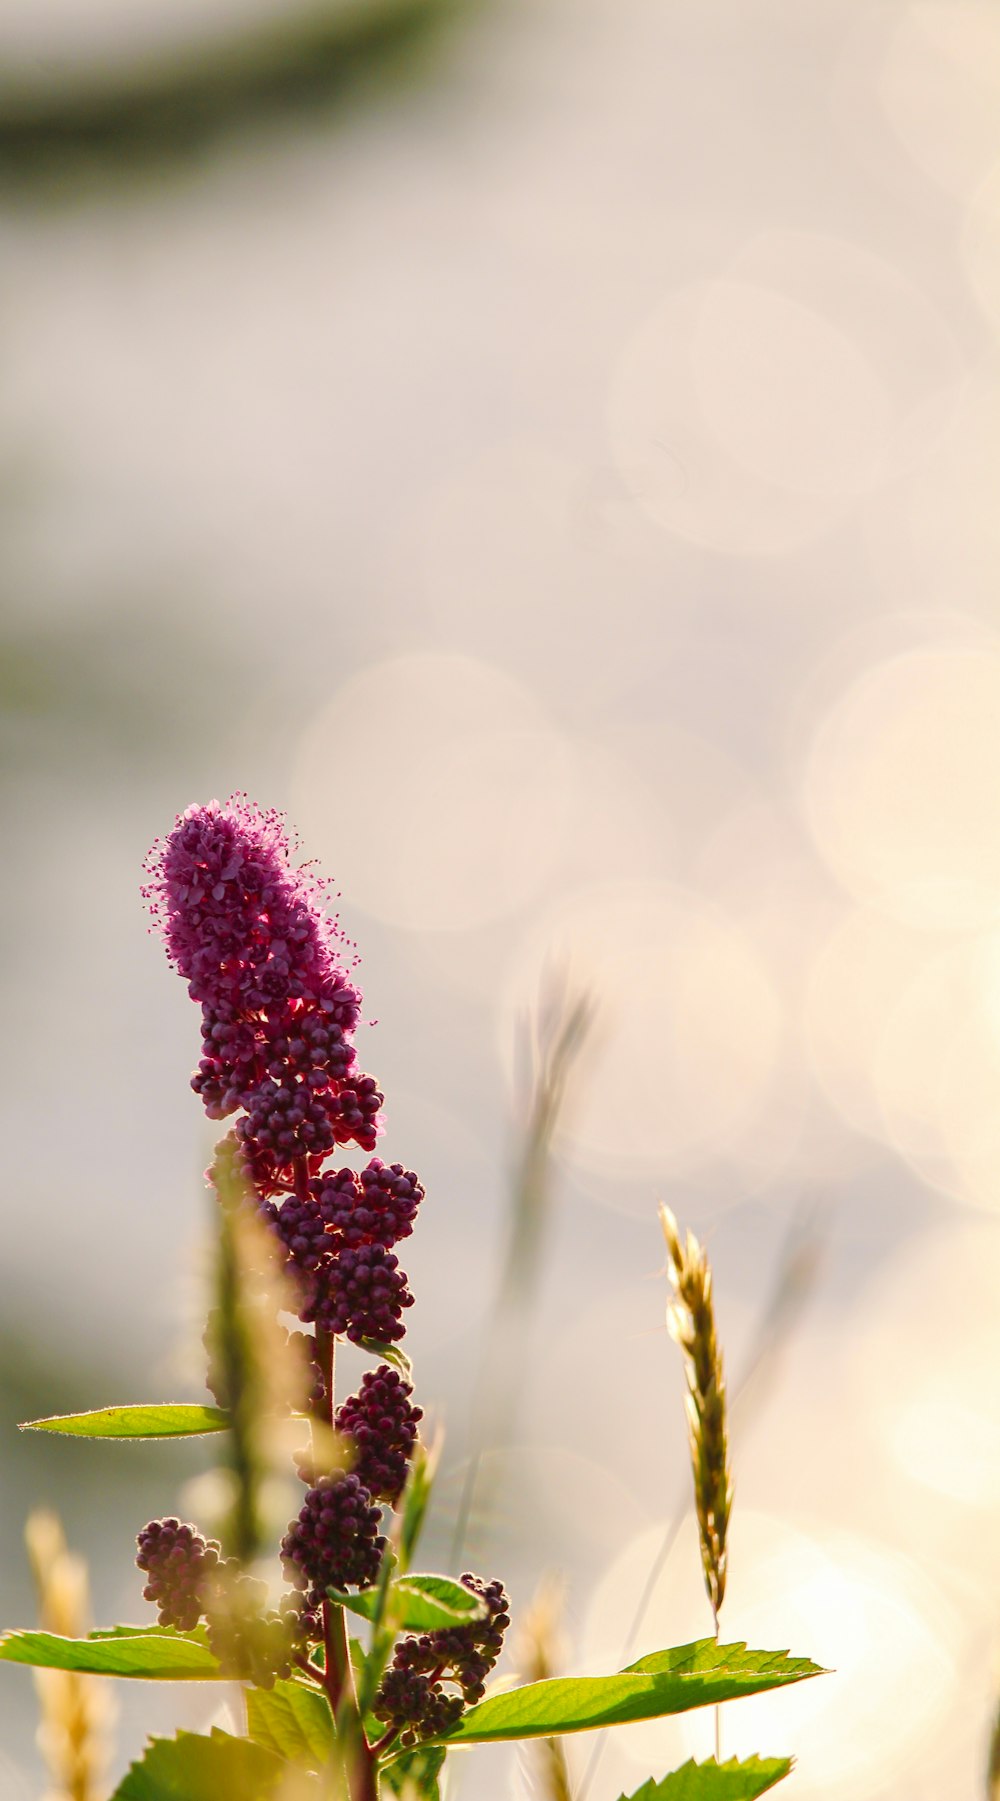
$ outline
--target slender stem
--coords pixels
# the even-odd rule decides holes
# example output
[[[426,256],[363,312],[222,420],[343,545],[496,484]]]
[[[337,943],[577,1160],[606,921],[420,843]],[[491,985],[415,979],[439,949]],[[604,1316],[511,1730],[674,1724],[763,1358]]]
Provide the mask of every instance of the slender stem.
[[[334,1721],[335,1735],[332,1768],[338,1771],[345,1801],[378,1801],[378,1754],[367,1744],[355,1686],[344,1609],[325,1599],[322,1607],[324,1666],[321,1680]],[[316,1354],[323,1392],[312,1412],[313,1463],[318,1475],[323,1457],[329,1454],[330,1436],[334,1430],[336,1338],[317,1324],[315,1330]],[[305,1198],[310,1190],[307,1159],[299,1158],[295,1165],[295,1192]]]
[[[350,1672],[350,1660],[345,1617],[342,1608],[328,1601],[323,1602],[323,1619],[326,1672],[325,1686],[332,1712],[336,1716],[341,1705]]]
[[[374,1743],[370,1748],[373,1756],[382,1756],[400,1735],[400,1729],[396,1726],[390,1726],[379,1740]]]

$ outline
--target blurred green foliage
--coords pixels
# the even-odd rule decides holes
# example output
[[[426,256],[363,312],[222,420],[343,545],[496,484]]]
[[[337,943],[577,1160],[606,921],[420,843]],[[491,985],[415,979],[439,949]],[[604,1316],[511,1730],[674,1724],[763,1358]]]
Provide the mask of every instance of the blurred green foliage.
[[[321,4],[275,9],[271,17],[249,19],[242,28],[196,45],[75,72],[46,86],[0,77],[0,183],[15,186],[27,181],[70,189],[82,180],[137,179],[165,166],[185,166],[198,161],[218,139],[308,115],[312,123],[358,92],[419,76],[445,25],[472,1],[448,0],[326,0]]]

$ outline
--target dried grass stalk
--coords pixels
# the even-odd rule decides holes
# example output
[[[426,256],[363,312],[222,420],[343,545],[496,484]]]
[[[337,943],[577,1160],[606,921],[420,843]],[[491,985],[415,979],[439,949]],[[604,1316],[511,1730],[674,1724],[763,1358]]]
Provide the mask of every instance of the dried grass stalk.
[[[105,1793],[103,1782],[111,1757],[111,1729],[117,1712],[107,1682],[74,1672],[37,1669],[33,1674],[42,1716],[36,1738],[52,1780],[44,1801],[97,1801]],[[89,1584],[84,1559],[68,1551],[60,1522],[54,1513],[40,1510],[30,1514],[24,1533],[38,1596],[41,1628],[66,1637],[84,1636],[90,1627]]]
[[[986,1790],[988,1801],[1000,1801],[1000,1708],[998,1708],[994,1719],[988,1751],[986,1778]]]
[[[556,1579],[549,1577],[542,1579],[529,1607],[522,1618],[518,1647],[518,1660],[524,1680],[531,1682],[549,1679],[560,1673],[564,1655],[560,1632],[564,1601],[564,1586]],[[544,1801],[573,1801],[565,1753],[560,1738],[548,1738],[526,1748],[534,1760],[537,1773],[537,1791]]]
[[[667,1310],[668,1327],[683,1352],[688,1389],[686,1405],[698,1527],[705,1584],[716,1625],[725,1592],[727,1568],[727,1536],[733,1491],[728,1456],[725,1382],[716,1333],[711,1271],[705,1251],[690,1231],[682,1245],[674,1214],[661,1204],[660,1218],[669,1257],[673,1295]]]

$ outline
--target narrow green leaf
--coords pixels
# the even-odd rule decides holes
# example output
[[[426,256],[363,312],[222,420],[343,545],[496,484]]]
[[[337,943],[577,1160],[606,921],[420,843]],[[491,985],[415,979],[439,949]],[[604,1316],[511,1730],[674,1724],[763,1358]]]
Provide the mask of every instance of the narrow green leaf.
[[[0,1638],[0,1660],[40,1667],[77,1671],[83,1673],[149,1680],[222,1680],[219,1666],[199,1630],[187,1634],[164,1628],[140,1629],[116,1628],[81,1639],[67,1638],[40,1631],[13,1631]]]
[[[723,1647],[710,1638],[656,1654],[628,1670],[608,1677],[550,1679],[489,1697],[468,1711],[448,1739],[449,1743],[481,1742],[557,1735],[668,1715],[779,1687],[823,1672],[808,1660],[788,1658],[784,1653],[749,1652],[743,1643]]]
[[[399,1519],[398,1557],[401,1570],[405,1573],[411,1566],[430,1502],[441,1448],[440,1433],[430,1449],[418,1440],[416,1444],[403,1494],[397,1507]]]
[[[442,1629],[484,1618],[484,1608],[480,1600],[462,1585],[443,1575],[411,1573],[397,1578],[389,1584],[386,1615],[397,1630],[428,1631]],[[378,1604],[378,1588],[374,1587],[356,1594],[350,1594],[331,1588],[326,1591],[330,1598],[350,1611],[371,1621],[375,1616]]]
[[[112,1801],[221,1801],[221,1797],[238,1797],[240,1801],[275,1801],[294,1769],[286,1761],[251,1740],[235,1738],[214,1728],[208,1737],[180,1731],[175,1739],[151,1739],[141,1759],[133,1763],[112,1797]],[[295,1798],[311,1794],[319,1801],[320,1787],[314,1778],[298,1771]]]
[[[395,1344],[387,1343],[371,1338],[362,1338],[357,1341],[359,1348],[392,1365],[401,1373],[406,1381],[412,1381],[412,1363],[408,1356]]]
[[[226,1429],[230,1423],[228,1414],[215,1407],[183,1403],[114,1406],[75,1415],[57,1416],[21,1423],[20,1430],[43,1431],[84,1438],[145,1440],[210,1434]]]
[[[618,1801],[754,1801],[786,1776],[791,1768],[791,1758],[764,1759],[754,1758],[741,1762],[734,1759],[720,1765],[713,1760],[700,1764],[690,1761],[658,1782],[651,1778],[630,1797],[621,1796]]]
[[[329,1706],[323,1693],[303,1682],[286,1680],[276,1682],[270,1691],[252,1686],[246,1690],[247,1719],[249,1736],[256,1744],[306,1769],[319,1772],[328,1758],[333,1740],[333,1722]]]

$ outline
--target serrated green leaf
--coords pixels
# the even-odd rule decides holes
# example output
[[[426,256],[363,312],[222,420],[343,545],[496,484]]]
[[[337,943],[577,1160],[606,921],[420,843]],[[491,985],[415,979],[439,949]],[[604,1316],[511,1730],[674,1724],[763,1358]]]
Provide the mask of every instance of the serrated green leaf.
[[[713,1760],[700,1764],[690,1761],[658,1782],[651,1778],[630,1797],[621,1796],[618,1801],[754,1801],[786,1776],[791,1768],[791,1758],[762,1759],[754,1757],[741,1762],[735,1759],[720,1765]]]
[[[439,1777],[446,1753],[444,1745],[416,1747],[404,1753],[382,1771],[382,1787],[389,1795],[419,1796],[421,1801],[440,1801]]]
[[[397,1630],[426,1631],[445,1629],[486,1617],[482,1602],[464,1586],[443,1575],[410,1573],[390,1581],[385,1616]],[[350,1594],[332,1588],[327,1590],[330,1599],[361,1617],[372,1620],[375,1616],[378,1604],[378,1588],[374,1587],[356,1594]]]
[[[320,1787],[314,1777],[293,1769],[286,1761],[251,1740],[235,1738],[214,1728],[209,1737],[180,1731],[174,1739],[151,1739],[141,1759],[133,1763],[112,1797],[112,1801],[221,1801],[221,1797],[238,1797],[240,1801],[273,1801],[290,1777],[296,1781],[295,1798],[313,1796],[319,1801]]]
[[[221,1680],[221,1671],[200,1630],[185,1634],[169,1628],[132,1629],[115,1627],[78,1640],[40,1631],[13,1631],[0,1638],[0,1660],[40,1667],[77,1671],[82,1673],[148,1680]]]
[[[372,1338],[362,1338],[356,1341],[360,1349],[394,1366],[408,1382],[412,1381],[412,1363],[408,1356],[395,1344],[383,1342]]]
[[[722,1667],[734,1675],[744,1672],[757,1676],[775,1672],[779,1684],[826,1672],[809,1660],[792,1658],[787,1651],[767,1652],[748,1650],[744,1642],[721,1646],[713,1637],[647,1654],[624,1669],[623,1674],[639,1673],[657,1676],[676,1673],[695,1674],[714,1671]]]
[[[80,1414],[50,1417],[22,1423],[19,1429],[48,1432],[91,1439],[126,1439],[143,1440],[211,1434],[228,1428],[230,1421],[228,1414],[215,1407],[184,1403],[113,1406]]]
[[[297,1765],[319,1772],[327,1760],[333,1740],[333,1720],[324,1693],[302,1681],[278,1680],[270,1690],[252,1687],[246,1691],[248,1735],[257,1744]]]
[[[789,1659],[784,1653],[750,1652],[743,1643],[720,1647],[713,1638],[654,1654],[630,1669],[612,1676],[549,1679],[490,1697],[468,1710],[446,1742],[452,1744],[558,1735],[669,1715],[778,1687],[824,1672],[806,1659]]]

